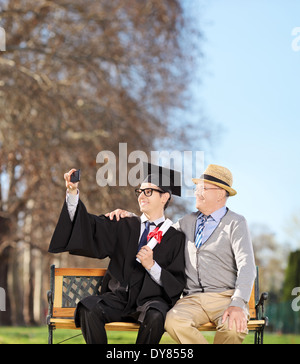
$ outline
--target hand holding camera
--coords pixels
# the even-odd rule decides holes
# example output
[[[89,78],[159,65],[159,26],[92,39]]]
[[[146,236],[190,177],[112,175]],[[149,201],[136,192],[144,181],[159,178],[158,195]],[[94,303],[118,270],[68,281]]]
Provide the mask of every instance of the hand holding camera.
[[[69,172],[64,174],[64,177],[67,189],[69,194],[77,195],[77,191],[80,179],[80,170],[72,169]]]

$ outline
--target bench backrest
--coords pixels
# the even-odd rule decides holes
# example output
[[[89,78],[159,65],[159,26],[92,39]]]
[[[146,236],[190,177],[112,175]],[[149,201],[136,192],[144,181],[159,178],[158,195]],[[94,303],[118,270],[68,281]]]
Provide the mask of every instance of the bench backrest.
[[[53,264],[51,267],[50,280],[51,290],[54,294],[53,301],[53,308],[52,317],[59,318],[69,318],[74,316],[74,311],[78,302],[89,295],[99,295],[101,292],[101,286],[106,269],[73,268],[56,268]],[[259,299],[258,274],[254,285],[249,303],[250,315],[252,319],[256,319],[256,311],[255,307]]]
[[[102,269],[56,268],[55,266],[51,266],[51,291],[54,292],[53,309],[52,317],[74,317],[74,310],[78,302],[87,296],[100,294],[102,281],[107,269]]]

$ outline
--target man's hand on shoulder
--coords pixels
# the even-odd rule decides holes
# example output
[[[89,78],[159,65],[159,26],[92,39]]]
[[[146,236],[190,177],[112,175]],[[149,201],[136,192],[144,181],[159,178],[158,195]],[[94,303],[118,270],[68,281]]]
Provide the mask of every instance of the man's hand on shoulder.
[[[105,216],[110,218],[110,220],[113,220],[115,217],[117,221],[120,221],[121,218],[131,217],[135,215],[134,214],[125,210],[119,209],[117,209],[111,212],[106,214]]]

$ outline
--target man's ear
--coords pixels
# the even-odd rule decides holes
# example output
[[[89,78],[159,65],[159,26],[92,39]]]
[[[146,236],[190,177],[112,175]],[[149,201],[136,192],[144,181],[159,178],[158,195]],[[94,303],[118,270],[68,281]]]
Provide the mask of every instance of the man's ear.
[[[170,198],[170,194],[168,193],[163,193],[161,196],[161,202],[165,205],[169,198]]]
[[[221,188],[218,192],[218,201],[220,201],[226,197],[226,190],[222,189]]]

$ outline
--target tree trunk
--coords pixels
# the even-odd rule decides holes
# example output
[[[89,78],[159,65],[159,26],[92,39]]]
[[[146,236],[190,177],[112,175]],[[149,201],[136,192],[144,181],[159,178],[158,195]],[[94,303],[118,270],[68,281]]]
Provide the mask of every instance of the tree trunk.
[[[0,287],[4,289],[6,293],[6,311],[4,312],[0,312],[0,326],[8,326],[12,324],[12,318],[11,320],[12,314],[11,309],[10,298],[8,294],[8,279],[9,259],[11,248],[12,247],[6,247],[2,252],[0,255]]]
[[[22,250],[19,246],[11,250],[9,262],[8,281],[8,292],[10,297],[12,312],[12,317],[13,325],[24,326],[25,324],[23,312],[24,301],[23,300],[23,284],[22,273],[23,275],[22,268]]]

